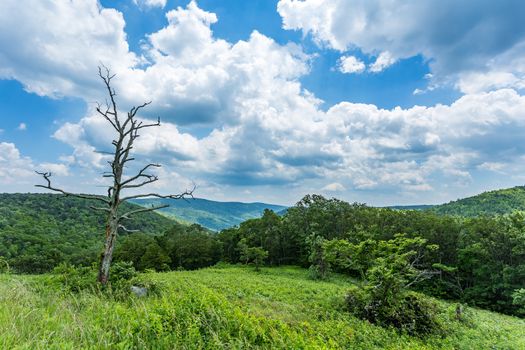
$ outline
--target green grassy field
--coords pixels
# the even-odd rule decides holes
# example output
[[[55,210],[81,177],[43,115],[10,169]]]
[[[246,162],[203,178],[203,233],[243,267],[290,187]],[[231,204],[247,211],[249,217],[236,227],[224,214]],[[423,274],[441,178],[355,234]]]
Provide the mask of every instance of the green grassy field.
[[[441,317],[448,324],[446,335],[421,339],[400,334],[393,330],[384,329],[359,320],[341,310],[341,304],[350,280],[335,275],[330,281],[321,282],[308,279],[308,270],[296,268],[266,268],[257,274],[252,268],[226,266],[186,272],[153,273],[146,276],[159,283],[161,295],[119,301],[109,296],[89,293],[71,294],[61,293],[47,284],[48,276],[28,276],[0,275],[0,349],[143,349],[245,349],[254,348],[277,349],[525,349],[525,320],[479,310],[467,309],[471,322],[466,324],[453,319],[454,305],[441,303],[446,310]]]

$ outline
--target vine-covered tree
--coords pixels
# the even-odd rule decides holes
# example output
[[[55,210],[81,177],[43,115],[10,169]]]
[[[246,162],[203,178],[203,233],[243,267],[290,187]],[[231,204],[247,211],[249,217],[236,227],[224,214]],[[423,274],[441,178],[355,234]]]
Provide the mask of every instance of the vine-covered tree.
[[[110,99],[103,108],[99,103],[96,109],[99,115],[107,121],[116,134],[112,142],[115,151],[109,153],[112,159],[108,161],[111,169],[103,174],[103,177],[112,179],[112,184],[108,185],[107,196],[101,196],[71,193],[53,186],[50,179],[52,175],[50,172],[36,172],[45,179],[46,184],[36,186],[71,196],[87,199],[102,203],[102,206],[93,206],[92,209],[104,212],[107,216],[104,251],[101,253],[98,280],[103,286],[108,282],[111,263],[116,240],[119,230],[131,232],[124,225],[125,220],[129,220],[131,216],[143,212],[152,211],[166,207],[169,205],[162,205],[136,209],[122,213],[118,210],[122,203],[129,200],[138,198],[149,197],[180,199],[188,196],[192,197],[195,186],[191,190],[187,190],[182,193],[173,195],[162,195],[155,193],[134,194],[125,196],[121,195],[123,190],[136,189],[159,180],[157,175],[150,173],[151,168],[160,168],[160,164],[150,163],[144,166],[136,173],[132,175],[125,175],[125,170],[135,158],[131,156],[134,143],[139,136],[139,131],[146,128],[160,126],[160,118],[155,123],[149,123],[137,118],[137,113],[152,102],[146,102],[138,106],[132,107],[124,117],[120,116],[115,99],[116,93],[112,87],[111,82],[115,75],[111,75],[109,69],[104,67],[104,71],[99,67],[99,75],[102,79]]]

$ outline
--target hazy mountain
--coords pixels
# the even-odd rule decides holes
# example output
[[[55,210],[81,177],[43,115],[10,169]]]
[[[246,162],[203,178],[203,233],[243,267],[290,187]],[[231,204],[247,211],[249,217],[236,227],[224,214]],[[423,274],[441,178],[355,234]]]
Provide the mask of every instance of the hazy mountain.
[[[185,200],[159,199],[152,198],[135,200],[134,203],[145,206],[164,204],[169,204],[170,207],[159,210],[160,213],[181,222],[193,223],[197,223],[203,226],[216,231],[233,226],[237,225],[248,219],[260,217],[265,209],[270,209],[276,212],[286,209],[285,206],[261,203],[221,202],[198,198]]]

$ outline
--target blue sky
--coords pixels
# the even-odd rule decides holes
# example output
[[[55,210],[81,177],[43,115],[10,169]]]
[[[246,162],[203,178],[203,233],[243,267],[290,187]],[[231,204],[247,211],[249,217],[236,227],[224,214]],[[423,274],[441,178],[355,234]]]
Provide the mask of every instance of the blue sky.
[[[116,72],[115,87],[121,112],[150,99],[152,103],[141,117],[147,120],[160,116],[164,125],[143,134],[135,149],[138,163],[153,161],[164,164],[153,190],[175,194],[196,182],[197,196],[219,200],[264,201],[290,205],[309,192],[377,205],[444,202],[485,190],[520,185],[524,183],[525,89],[525,7],[521,1],[427,1],[423,2],[336,0],[210,0],[26,1],[6,0],[0,6],[0,192],[31,192],[40,180],[33,170],[52,170],[56,184],[73,191],[103,193],[104,182],[99,178],[107,160],[95,150],[106,149],[112,135],[94,111],[95,101],[105,101],[104,91],[96,69],[102,62]]]

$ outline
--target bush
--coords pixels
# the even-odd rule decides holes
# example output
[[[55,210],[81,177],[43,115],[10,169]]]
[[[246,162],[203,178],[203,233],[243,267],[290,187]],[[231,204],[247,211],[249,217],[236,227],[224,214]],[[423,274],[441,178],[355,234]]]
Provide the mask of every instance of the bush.
[[[518,307],[517,314],[523,316],[525,316],[525,288],[521,288],[514,291],[512,295],[513,299],[513,305],[517,306]]]
[[[135,269],[132,262],[117,262],[112,265],[110,275],[110,291],[113,297],[117,299],[128,299],[132,294],[132,286],[143,288],[147,290],[147,295],[160,295],[162,289],[160,284],[151,280],[146,276],[142,274],[139,275]]]
[[[116,298],[124,298],[128,296],[131,292],[132,280],[137,277],[137,272],[134,267],[132,262],[123,262],[119,261],[112,264],[110,269],[109,290]]]
[[[408,292],[402,295],[400,299],[385,301],[376,298],[364,288],[353,286],[346,295],[345,302],[347,310],[355,316],[361,319],[366,320],[374,324],[385,327],[393,327],[403,332],[413,335],[421,336],[438,333],[443,329],[437,318],[437,305],[429,300],[413,292]]]
[[[0,257],[0,273],[10,273],[10,266],[7,259],[5,257],[1,256]]]
[[[62,263],[52,270],[52,278],[55,283],[59,285],[62,290],[77,293],[83,291],[93,291],[98,289],[98,284],[96,281],[97,271],[94,266],[88,267],[76,267],[67,263]]]

